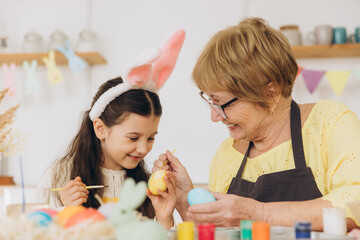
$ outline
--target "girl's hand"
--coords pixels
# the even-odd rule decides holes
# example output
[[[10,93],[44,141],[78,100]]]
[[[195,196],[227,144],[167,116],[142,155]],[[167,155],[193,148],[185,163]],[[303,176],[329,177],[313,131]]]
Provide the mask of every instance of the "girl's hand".
[[[160,155],[158,160],[154,161],[154,167],[152,168],[152,172],[160,169],[163,164],[163,162],[167,160],[169,162],[162,168],[175,174],[176,180],[176,190],[177,200],[176,207],[183,220],[186,220],[186,212],[189,205],[187,201],[187,195],[190,190],[194,188],[191,180],[188,174],[186,169],[174,155],[168,151],[165,153]]]
[[[73,180],[69,181],[62,189],[60,193],[60,198],[64,206],[78,205],[82,205],[83,203],[87,202],[89,191],[85,188],[85,184],[81,182],[81,178],[78,176]]]
[[[175,208],[176,200],[176,179],[174,174],[170,172],[167,171],[165,177],[165,181],[167,188],[168,189],[164,192],[158,189],[158,191],[159,195],[153,195],[147,188],[147,195],[150,199],[151,200],[155,210],[157,221],[159,222],[167,229],[171,228],[174,224],[173,218],[172,216]]]

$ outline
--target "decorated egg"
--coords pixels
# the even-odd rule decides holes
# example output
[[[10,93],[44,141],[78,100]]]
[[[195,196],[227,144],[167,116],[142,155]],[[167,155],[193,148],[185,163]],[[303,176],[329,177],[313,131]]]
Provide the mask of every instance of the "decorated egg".
[[[85,220],[91,219],[94,221],[100,221],[105,220],[105,217],[95,209],[93,208],[88,208],[83,211],[78,212],[68,219],[64,226],[67,228],[74,226],[81,222]]]
[[[82,206],[67,206],[61,211],[57,214],[58,220],[60,225],[64,226],[66,223],[71,217],[79,212],[86,210],[86,208]]]
[[[99,213],[100,213],[107,218],[109,218],[110,214],[113,212],[114,208],[116,205],[115,203],[109,202],[107,203],[102,205],[97,209]]]
[[[37,226],[46,227],[47,227],[52,220],[51,216],[48,213],[40,211],[34,211],[28,215],[28,219],[30,219],[34,221]]]
[[[165,184],[165,179],[166,171],[161,169],[154,172],[151,176],[148,182],[148,187],[151,193],[155,195],[159,195],[158,190],[159,189],[162,191],[166,191],[167,189],[166,182]]]
[[[40,212],[44,212],[46,213],[52,217],[56,215],[58,212],[56,210],[48,208],[44,208],[42,209],[41,209],[36,210]]]
[[[208,203],[211,202],[216,201],[215,197],[208,191],[202,188],[194,188],[196,189],[192,189],[188,194],[187,198],[190,206],[196,204]]]

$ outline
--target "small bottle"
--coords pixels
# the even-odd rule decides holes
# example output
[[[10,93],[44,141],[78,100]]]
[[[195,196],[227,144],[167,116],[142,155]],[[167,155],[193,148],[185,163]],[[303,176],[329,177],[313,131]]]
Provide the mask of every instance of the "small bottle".
[[[322,209],[323,215],[323,229],[324,233],[328,234],[339,235],[346,235],[347,230],[346,219],[345,209],[341,208],[324,208]]]
[[[177,239],[180,240],[194,240],[194,230],[195,226],[194,222],[189,222],[185,221],[185,222],[178,224],[177,235]]]
[[[241,227],[241,239],[244,240],[251,240],[252,238],[252,225],[254,221],[250,220],[242,220],[240,225]]]
[[[301,239],[303,240],[307,239],[311,239],[311,222],[297,222],[294,224],[295,232],[296,239]]]
[[[198,234],[198,240],[214,240],[215,229],[215,225],[210,223],[206,223],[204,224],[200,224],[197,226]]]
[[[252,240],[270,240],[270,226],[268,223],[260,222],[254,222],[252,225]]]

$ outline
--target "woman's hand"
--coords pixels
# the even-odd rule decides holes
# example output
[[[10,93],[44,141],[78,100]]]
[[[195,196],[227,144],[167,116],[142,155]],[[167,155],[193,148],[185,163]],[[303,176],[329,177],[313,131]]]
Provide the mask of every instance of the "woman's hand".
[[[258,214],[261,209],[261,203],[255,200],[247,198],[241,197],[231,194],[224,194],[220,193],[212,192],[217,201],[208,203],[200,204],[196,204],[189,207],[187,215],[189,219],[193,220],[197,223],[203,223],[203,222],[216,224],[215,225],[221,227],[239,226],[241,220],[257,220],[260,218],[255,214]]]
[[[159,222],[167,229],[171,228],[174,224],[173,217],[173,213],[175,208],[176,200],[176,179],[173,173],[167,171],[165,177],[165,181],[167,188],[168,189],[164,192],[158,189],[158,191],[159,195],[153,195],[147,188],[147,195],[150,199],[151,200],[155,210],[157,221]]]
[[[85,184],[81,182],[81,178],[78,176],[73,180],[69,181],[62,189],[60,193],[60,198],[64,206],[77,205],[81,205],[86,202],[87,202],[89,191],[85,188]]]
[[[360,230],[358,229],[354,229],[347,235],[354,237],[355,237],[356,240],[360,240]]]
[[[158,160],[154,161],[154,167],[152,168],[152,172],[159,170],[165,161],[167,160],[168,164],[163,167],[163,169],[174,173],[176,180],[176,194],[177,198],[176,207],[183,220],[185,220],[186,216],[186,212],[188,207],[187,199],[187,195],[190,190],[194,188],[191,180],[184,166],[180,162],[177,158],[168,151],[165,153],[160,155]]]

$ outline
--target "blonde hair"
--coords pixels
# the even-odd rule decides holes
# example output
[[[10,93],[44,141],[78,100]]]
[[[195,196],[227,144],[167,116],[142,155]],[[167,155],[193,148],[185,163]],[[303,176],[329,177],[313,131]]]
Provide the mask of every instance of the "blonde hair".
[[[195,65],[192,75],[194,81],[200,90],[205,91],[214,91],[227,90],[231,92],[236,96],[259,104],[264,107],[270,107],[270,102],[274,99],[269,95],[267,85],[272,82],[278,91],[285,97],[290,97],[298,69],[297,64],[289,43],[285,36],[275,29],[270,27],[262,18],[249,18],[240,22],[238,25],[229,27],[215,34],[208,43],[203,50]]]

